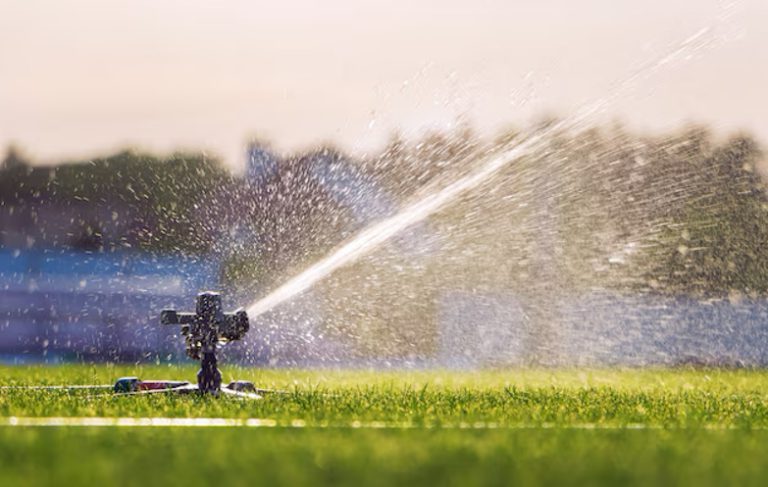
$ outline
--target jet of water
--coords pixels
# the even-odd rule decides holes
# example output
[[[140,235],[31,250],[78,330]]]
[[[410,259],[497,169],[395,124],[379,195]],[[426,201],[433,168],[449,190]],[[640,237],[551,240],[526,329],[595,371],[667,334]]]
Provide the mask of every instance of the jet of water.
[[[688,59],[693,53],[711,45],[713,40],[712,28],[704,28],[687,38],[674,48],[641,67],[619,83],[606,95],[586,104],[573,115],[534,133],[517,145],[498,154],[491,155],[472,171],[446,186],[429,191],[426,196],[406,206],[395,215],[373,224],[317,262],[263,298],[251,304],[247,310],[253,319],[306,290],[341,267],[355,261],[378,247],[398,233],[438,211],[463,193],[477,187],[509,164],[546,146],[550,138],[557,133],[578,128],[591,116],[601,111],[637,82],[648,77],[661,67],[669,65],[681,58]]]

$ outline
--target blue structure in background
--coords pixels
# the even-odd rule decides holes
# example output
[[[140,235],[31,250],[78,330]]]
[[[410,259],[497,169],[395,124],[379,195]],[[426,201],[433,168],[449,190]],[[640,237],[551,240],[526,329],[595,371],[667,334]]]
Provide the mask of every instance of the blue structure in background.
[[[110,360],[127,360],[180,354],[183,350],[181,342],[173,337],[174,331],[158,326],[159,310],[168,307],[189,308],[197,291],[219,287],[220,264],[209,257],[194,258],[131,252],[109,253],[95,253],[0,249],[0,356],[7,361],[55,361],[80,358]]]
[[[446,294],[440,301],[438,363],[446,367],[470,368],[493,366],[524,366],[529,364],[531,350],[543,349],[545,354],[537,360],[551,366],[666,366],[687,365],[768,367],[768,299],[696,299],[685,296],[667,296],[648,294],[624,294],[616,292],[595,290],[588,293],[552,296],[548,299],[511,293],[483,294],[456,292]]]
[[[607,291],[583,294],[561,295],[542,304],[541,299],[512,293],[480,294],[461,292],[448,293],[439,300],[437,317],[439,342],[434,361],[425,356],[425,364],[466,368],[503,365],[524,365],[541,332],[535,319],[537,307],[546,306],[548,360],[559,366],[633,366],[686,364],[768,366],[768,301],[763,299],[721,300],[704,301],[682,296],[628,295]],[[193,309],[195,296],[200,290],[220,288],[221,265],[213,256],[185,257],[134,252],[98,253],[0,249],[0,362],[56,362],[70,360],[148,361],[184,359],[183,341],[176,336],[176,328],[159,326],[159,313],[164,308]],[[317,306],[303,314],[298,301],[291,308],[294,318],[279,316],[280,323],[255,322],[250,338],[227,347],[228,358],[247,363],[270,363],[297,366],[320,363],[362,363],[344,346],[307,341],[306,316],[318,317],[311,330],[322,330],[322,319]],[[227,309],[243,303],[225,303]]]

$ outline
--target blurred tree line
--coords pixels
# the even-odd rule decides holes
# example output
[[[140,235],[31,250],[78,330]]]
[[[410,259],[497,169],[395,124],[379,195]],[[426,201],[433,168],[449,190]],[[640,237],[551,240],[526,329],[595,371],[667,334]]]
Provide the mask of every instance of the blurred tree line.
[[[7,216],[23,214],[22,218],[42,232],[52,226],[51,233],[59,233],[56,220],[69,219],[65,238],[51,241],[52,245],[80,250],[110,250],[130,248],[149,251],[200,253],[209,251],[214,243],[211,237],[217,230],[216,210],[223,192],[237,184],[235,178],[216,160],[201,154],[175,154],[165,157],[131,151],[123,151],[111,156],[83,161],[69,161],[46,167],[33,165],[24,159],[15,148],[11,147],[0,169],[0,206]],[[110,238],[105,234],[108,228],[112,229]],[[48,217],[41,222],[42,215],[47,213]]]
[[[445,246],[440,258],[451,270],[444,273],[460,287],[460,282],[479,282],[481,287],[498,288],[503,283],[517,291],[539,293],[553,287],[573,291],[600,288],[707,296],[737,294],[768,296],[768,188],[758,169],[766,167],[763,153],[753,139],[741,134],[721,141],[702,127],[692,127],[675,134],[650,137],[635,136],[618,126],[555,134],[537,149],[506,166],[501,173],[438,214],[433,220],[442,229],[462,228]],[[476,150],[477,155],[501,153],[520,139],[514,131],[487,147]],[[481,275],[482,279],[470,279],[466,273]]]
[[[427,221],[428,229],[417,236],[430,248],[415,264],[400,247],[388,245],[383,266],[368,262],[364,275],[380,272],[404,283],[411,272],[417,281],[441,282],[443,286],[539,291],[548,285],[584,290],[598,285],[636,291],[721,295],[735,292],[768,296],[768,197],[757,167],[765,157],[754,140],[744,135],[720,141],[703,128],[692,128],[669,136],[640,137],[615,126],[554,135],[534,151],[511,162],[479,188],[464,194]],[[342,202],[327,187],[346,184],[342,174],[372,183],[398,206],[445,185],[476,167],[488,156],[501,154],[522,139],[521,132],[509,131],[493,141],[482,141],[467,126],[450,133],[432,133],[411,142],[395,135],[381,152],[356,160],[331,147],[279,158],[276,171],[268,180],[250,181],[230,173],[218,160],[199,153],[175,154],[164,157],[127,150],[107,157],[45,166],[32,164],[11,147],[0,168],[0,236],[4,246],[14,245],[10,235],[27,218],[43,232],[60,224],[67,239],[19,239],[29,245],[51,245],[91,251],[124,249],[221,255],[231,283],[276,282],[301,269],[371,222],[354,218],[355,195]],[[408,294],[427,303],[430,286],[415,286]],[[351,269],[339,274],[348,285],[363,289],[368,283],[355,281]],[[319,175],[312,168],[321,164],[330,169]],[[342,292],[344,287],[338,279],[328,284]]]
[[[655,186],[660,188],[665,182],[681,189],[674,191],[666,190],[668,206],[656,209],[664,224],[646,257],[648,262],[646,274],[650,286],[672,292],[681,292],[708,295],[730,292],[744,293],[749,296],[768,295],[768,200],[765,182],[758,173],[758,165],[764,157],[754,140],[743,136],[735,137],[721,144],[714,144],[710,135],[702,130],[695,130],[657,150],[655,155],[659,172],[649,171],[649,177],[656,176]]]

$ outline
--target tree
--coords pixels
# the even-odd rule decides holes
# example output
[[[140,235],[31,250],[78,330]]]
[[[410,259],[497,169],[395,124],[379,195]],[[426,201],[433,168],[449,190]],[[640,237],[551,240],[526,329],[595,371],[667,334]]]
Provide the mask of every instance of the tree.
[[[23,157],[20,150],[13,143],[7,149],[5,158],[0,163],[0,171],[13,170],[25,167],[29,165],[29,161]]]
[[[677,199],[682,201],[670,212],[656,246],[649,255],[653,263],[646,277],[655,287],[666,292],[705,295],[726,295],[732,292],[764,295],[768,293],[768,198],[765,191],[765,185],[755,170],[755,166],[762,154],[754,141],[746,137],[736,137],[712,151],[711,155],[694,167],[690,190]]]

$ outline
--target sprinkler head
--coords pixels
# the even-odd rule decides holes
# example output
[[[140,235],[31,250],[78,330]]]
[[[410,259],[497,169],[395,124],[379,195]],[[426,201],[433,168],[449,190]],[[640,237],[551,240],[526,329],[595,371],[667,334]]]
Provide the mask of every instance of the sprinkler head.
[[[249,329],[249,322],[247,314],[242,308],[230,313],[223,312],[220,293],[208,291],[197,294],[196,313],[180,312],[173,310],[163,310],[160,317],[161,325],[180,325],[182,334],[185,338],[186,352],[189,357],[201,361],[201,368],[198,374],[198,388],[200,392],[207,394],[219,394],[221,387],[221,375],[217,368],[216,348],[217,344],[241,339]]]
[[[211,291],[198,293],[195,313],[185,312],[179,312],[175,310],[163,310],[160,317],[161,325],[180,325],[182,334],[185,338],[187,355],[194,359],[200,359],[202,352],[213,351],[217,343],[224,343],[242,339],[249,329],[249,321],[246,311],[242,308],[226,314],[222,308],[222,301],[220,293]]]

